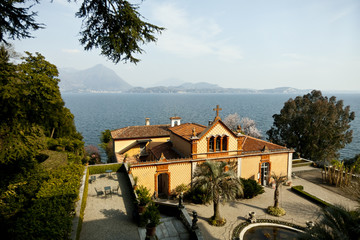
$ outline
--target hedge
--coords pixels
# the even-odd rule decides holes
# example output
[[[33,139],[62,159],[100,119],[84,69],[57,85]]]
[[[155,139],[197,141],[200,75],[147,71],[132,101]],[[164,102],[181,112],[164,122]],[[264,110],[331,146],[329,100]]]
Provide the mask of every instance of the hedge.
[[[323,207],[329,206],[333,206],[331,204],[316,197],[317,196],[312,195],[309,193],[303,190],[305,188],[301,185],[297,185],[299,186],[294,186],[290,189],[293,191],[303,197]]]
[[[28,176],[28,180],[32,180],[31,185],[25,184],[23,188],[24,193],[29,193],[28,191],[32,189],[37,192],[32,192],[31,195],[26,195],[20,192],[16,195],[26,204],[20,206],[11,204],[10,207],[17,207],[17,214],[1,223],[7,227],[7,232],[2,233],[5,239],[33,240],[44,239],[68,239],[71,231],[72,221],[75,207],[75,202],[78,197],[80,183],[80,179],[84,170],[84,166],[77,164],[70,164],[47,172],[34,172],[34,174]],[[37,189],[34,188],[34,184],[38,186]]]
[[[113,170],[111,171],[116,172],[120,171],[120,169],[122,165],[121,163],[117,164],[104,164],[98,165],[88,166],[89,170],[89,174],[91,175],[96,174],[105,173],[106,170]]]
[[[85,185],[83,195],[80,212],[79,216],[79,220],[76,237],[76,240],[78,240],[80,239],[80,235],[82,228],[82,226],[86,205],[88,193],[89,177],[89,168],[87,168],[85,181]]]

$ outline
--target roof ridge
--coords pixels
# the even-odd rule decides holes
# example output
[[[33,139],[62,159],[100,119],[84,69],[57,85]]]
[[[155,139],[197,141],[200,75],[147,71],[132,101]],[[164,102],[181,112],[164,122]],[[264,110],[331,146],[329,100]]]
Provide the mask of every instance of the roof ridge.
[[[265,140],[253,137],[249,135],[247,135],[243,134],[249,138],[259,141],[274,145],[281,146],[279,147],[288,148],[283,146],[282,146],[278,144],[273,143]]]

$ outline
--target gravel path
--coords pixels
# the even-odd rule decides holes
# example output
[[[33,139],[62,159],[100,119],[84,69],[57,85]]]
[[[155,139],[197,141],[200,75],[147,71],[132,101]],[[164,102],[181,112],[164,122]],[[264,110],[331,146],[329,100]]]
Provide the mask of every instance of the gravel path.
[[[106,174],[95,175],[97,180],[89,185],[87,203],[80,239],[87,240],[113,240],[117,239],[136,240],[140,240],[137,224],[132,221],[133,204],[130,197],[128,187],[126,184],[126,179],[124,173],[112,173],[111,178]],[[109,196],[97,196],[95,188],[103,190],[105,186],[110,186],[112,187],[120,185],[118,194],[113,194]]]

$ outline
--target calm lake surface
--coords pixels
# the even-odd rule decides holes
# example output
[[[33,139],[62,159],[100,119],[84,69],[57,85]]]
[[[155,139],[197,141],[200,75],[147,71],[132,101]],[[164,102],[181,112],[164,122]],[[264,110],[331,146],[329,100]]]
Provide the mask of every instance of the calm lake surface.
[[[67,106],[75,116],[75,123],[78,131],[82,133],[86,145],[99,145],[101,132],[107,129],[111,130],[128,126],[145,124],[145,118],[149,116],[151,125],[160,124],[166,124],[170,122],[169,118],[176,115],[181,117],[183,123],[188,122],[192,122],[207,125],[209,120],[213,120],[215,116],[213,109],[218,105],[223,109],[219,114],[223,119],[230,114],[237,113],[242,117],[248,117],[256,121],[257,127],[262,133],[266,140],[266,131],[269,130],[273,123],[273,115],[279,113],[286,101],[290,98],[294,98],[298,95],[248,94],[140,94],[76,94],[64,93],[62,96]],[[337,100],[344,99],[344,105],[350,105],[350,109],[355,112],[355,120],[351,122],[353,133],[353,141],[340,151],[341,159],[353,157],[355,154],[360,153],[360,94],[336,94]],[[103,152],[101,157],[105,158]],[[329,97],[333,95],[326,95]]]

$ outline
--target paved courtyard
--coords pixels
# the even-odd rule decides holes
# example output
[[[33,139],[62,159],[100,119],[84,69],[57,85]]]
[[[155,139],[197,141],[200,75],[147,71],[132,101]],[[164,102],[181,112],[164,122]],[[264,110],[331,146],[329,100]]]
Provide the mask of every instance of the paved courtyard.
[[[97,175],[97,180],[89,185],[89,189],[86,209],[80,238],[86,240],[97,239],[143,239],[143,233],[132,220],[133,204],[130,199],[130,195],[129,190],[126,184],[126,176],[121,173],[113,173],[110,178],[106,175]],[[220,214],[227,219],[226,225],[222,227],[215,227],[208,224],[207,219],[211,217],[213,213],[213,205],[197,205],[189,203],[184,203],[191,217],[193,210],[197,211],[199,218],[198,224],[203,234],[204,238],[209,240],[216,239],[231,239],[231,235],[234,228],[248,217],[249,211],[255,211],[258,218],[273,218],[305,226],[305,222],[309,220],[317,220],[319,216],[320,207],[297,195],[290,190],[290,187],[282,186],[280,193],[280,206],[286,210],[286,215],[280,218],[271,216],[266,213],[266,208],[273,204],[274,189],[265,186],[265,193],[264,193],[252,199],[243,199],[238,201],[230,202],[220,206]],[[304,190],[324,200],[334,204],[340,203],[353,210],[358,204],[358,203],[310,182],[300,178],[295,178],[292,185],[304,185]],[[102,189],[106,186],[116,186],[118,183],[120,187],[119,193],[111,196],[97,196],[94,187]],[[164,233],[159,239],[174,239]]]
[[[124,174],[118,173],[112,173],[109,178],[108,174],[96,174],[97,179],[94,183],[89,183],[87,203],[85,211],[80,239],[85,240],[97,240],[101,239],[114,240],[118,239],[139,240],[138,228],[136,223],[132,221],[133,204],[131,201],[129,189],[126,184],[126,179]],[[105,197],[105,195],[97,196],[95,189],[96,188],[103,191],[105,186],[115,187],[119,185],[119,189],[118,194],[109,195]]]

